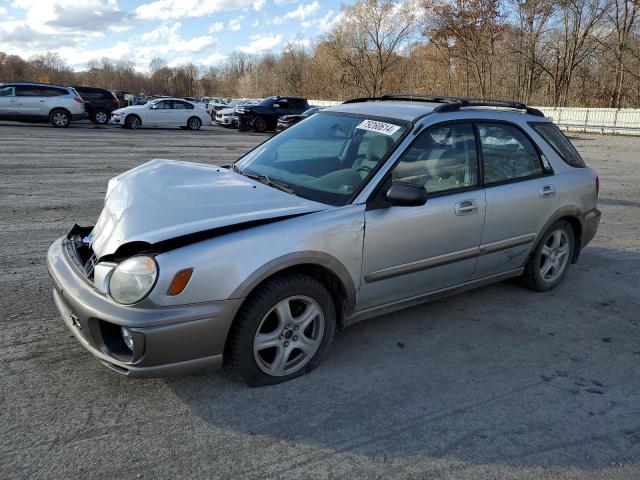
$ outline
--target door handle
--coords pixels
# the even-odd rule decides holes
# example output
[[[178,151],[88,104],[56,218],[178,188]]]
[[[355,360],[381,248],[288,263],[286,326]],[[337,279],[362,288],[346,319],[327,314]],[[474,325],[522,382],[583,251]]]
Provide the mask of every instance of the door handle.
[[[549,198],[554,196],[555,194],[555,190],[553,186],[551,185],[545,185],[539,188],[539,197],[542,198]]]
[[[454,207],[455,214],[459,216],[474,214],[478,212],[478,206],[474,200],[465,200],[456,203]]]

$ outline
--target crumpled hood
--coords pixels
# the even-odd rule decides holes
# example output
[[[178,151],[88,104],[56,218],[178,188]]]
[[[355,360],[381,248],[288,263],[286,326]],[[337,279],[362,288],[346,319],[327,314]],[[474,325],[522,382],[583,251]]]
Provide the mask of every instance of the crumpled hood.
[[[153,160],[113,178],[109,182],[104,208],[92,232],[92,248],[98,258],[115,253],[120,246],[132,242],[146,242],[152,244],[173,238],[217,228],[253,221],[326,210],[330,206],[301,198],[273,188],[223,168],[201,164],[158,159]]]

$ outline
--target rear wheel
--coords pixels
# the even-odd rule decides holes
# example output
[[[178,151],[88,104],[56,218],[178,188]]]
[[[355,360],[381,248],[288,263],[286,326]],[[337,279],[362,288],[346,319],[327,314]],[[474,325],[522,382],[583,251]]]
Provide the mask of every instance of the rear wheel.
[[[255,131],[261,133],[265,132],[267,129],[267,123],[265,119],[261,117],[259,117],[255,119],[253,123]]]
[[[191,130],[198,130],[200,129],[202,125],[202,121],[197,117],[190,117],[187,123],[187,127]]]
[[[64,110],[60,109],[54,109],[50,114],[49,120],[52,125],[57,128],[65,128],[69,126],[71,122],[71,117],[69,113]]]
[[[130,129],[139,129],[141,126],[141,119],[136,115],[130,115],[126,117],[125,122],[125,126]]]
[[[524,285],[535,291],[548,291],[560,284],[566,275],[569,269],[575,246],[574,232],[570,224],[564,220],[560,220],[552,225],[544,234],[541,240],[532,254],[525,268],[522,278]]]
[[[92,113],[91,117],[91,121],[99,125],[104,125],[108,123],[109,119],[109,115],[107,111],[103,110],[97,110]]]
[[[229,355],[231,367],[253,386],[276,384],[307,373],[316,367],[332,343],[335,331],[336,319],[335,306],[327,289],[319,281],[305,275],[291,274],[272,278],[259,287],[248,299],[236,319],[230,340]]]

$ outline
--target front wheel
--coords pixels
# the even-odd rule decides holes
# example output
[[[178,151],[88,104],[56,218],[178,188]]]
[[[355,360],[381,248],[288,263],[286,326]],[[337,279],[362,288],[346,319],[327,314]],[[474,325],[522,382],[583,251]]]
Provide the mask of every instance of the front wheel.
[[[126,117],[125,124],[126,128],[133,129],[139,129],[141,126],[141,119],[136,115],[130,115]]]
[[[69,113],[61,109],[57,109],[52,111],[49,118],[52,125],[57,128],[65,128],[69,126],[71,122],[71,117]]]
[[[307,373],[316,367],[332,343],[336,324],[336,312],[332,297],[324,286],[313,278],[299,274],[289,274],[271,279],[262,285],[251,295],[243,306],[235,322],[232,330],[228,352],[231,366],[239,374],[252,386],[268,385],[283,382]]]
[[[190,117],[187,123],[187,127],[191,130],[198,130],[200,129],[202,125],[202,121],[197,117]]]
[[[532,290],[541,292],[551,290],[561,283],[568,271],[573,257],[575,242],[573,229],[567,221],[561,220],[554,223],[543,235],[542,239],[539,243],[529,259],[522,277],[523,284]]]

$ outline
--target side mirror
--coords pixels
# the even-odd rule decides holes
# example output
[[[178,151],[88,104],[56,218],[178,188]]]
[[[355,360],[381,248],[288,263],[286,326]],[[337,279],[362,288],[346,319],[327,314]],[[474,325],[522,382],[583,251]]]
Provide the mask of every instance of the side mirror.
[[[401,206],[420,206],[425,204],[427,200],[427,192],[424,187],[415,184],[402,182],[392,183],[392,185],[386,193],[386,199],[394,205]]]
[[[153,105],[148,108],[152,109],[157,109],[157,106],[155,105]]]
[[[280,106],[280,104],[276,103],[274,103],[273,106],[273,108],[279,108]]]

